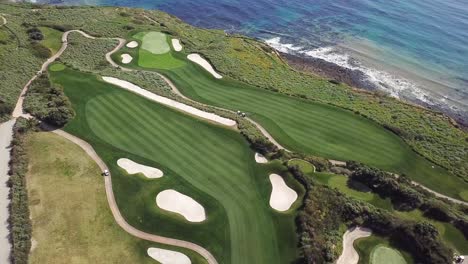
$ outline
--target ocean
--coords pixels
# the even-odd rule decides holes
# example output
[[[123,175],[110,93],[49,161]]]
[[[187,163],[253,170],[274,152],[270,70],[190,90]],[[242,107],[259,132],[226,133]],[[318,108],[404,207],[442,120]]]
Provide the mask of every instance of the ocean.
[[[301,56],[320,58],[346,68],[362,71],[367,81],[371,82],[379,89],[393,96],[430,106],[468,120],[468,0],[434,0],[430,1],[410,0],[218,0],[64,0],[64,4],[79,4],[124,6],[163,10],[179,17],[190,24],[201,27],[223,29],[227,32],[243,34],[261,39],[280,51]]]

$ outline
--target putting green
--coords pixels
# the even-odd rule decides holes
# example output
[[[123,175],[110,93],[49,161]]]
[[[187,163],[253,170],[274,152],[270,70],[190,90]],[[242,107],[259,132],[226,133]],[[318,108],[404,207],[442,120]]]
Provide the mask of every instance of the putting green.
[[[130,49],[124,48],[121,52],[125,50],[131,54],[136,53],[135,50],[138,50],[138,54],[137,65],[141,67],[149,68],[162,69],[171,69],[184,66],[185,62],[182,60],[175,57],[169,43],[169,39],[167,35],[163,33],[159,32],[139,32],[132,37],[139,40],[143,44],[136,49]]]
[[[370,263],[373,264],[405,264],[407,263],[399,251],[396,250],[382,245],[379,245],[372,250],[371,255],[371,259]]]
[[[117,203],[125,219],[136,228],[152,233],[187,240],[201,245],[213,253],[220,263],[290,263],[297,254],[294,218],[294,211],[290,214],[279,214],[270,208],[268,201],[271,188],[268,177],[270,172],[283,173],[286,169],[278,162],[260,166],[251,158],[254,154],[243,137],[234,131],[210,124],[157,104],[134,94],[98,80],[95,76],[66,69],[60,72],[51,72],[52,81],[63,86],[66,94],[70,99],[77,115],[64,129],[82,138],[91,144],[109,167],[112,173],[113,185]],[[188,223],[176,215],[159,210],[155,204],[154,199],[159,191],[172,188],[193,198],[205,207],[207,214],[207,221],[194,224]],[[156,180],[148,180],[141,177],[129,177],[115,162],[122,157],[128,158],[136,162],[161,169],[167,176]],[[303,191],[298,183],[289,175],[288,185],[295,189],[302,195]]]
[[[60,63],[54,63],[49,66],[49,70],[53,71],[55,72],[64,70],[67,67],[64,64]]]
[[[333,159],[342,160],[354,160],[389,171],[406,175],[426,186],[436,191],[458,199],[467,199],[461,196],[461,192],[468,189],[468,184],[444,169],[430,162],[413,151],[401,138],[366,118],[340,108],[288,96],[257,88],[226,78],[219,80],[214,79],[206,72],[184,58],[179,58],[185,60],[186,66],[171,69],[161,68],[157,70],[169,77],[183,94],[195,100],[208,104],[236,111],[239,110],[245,112],[269,131],[276,140],[288,149]]]
[[[146,50],[154,54],[162,54],[167,53],[171,50],[168,41],[167,43],[167,38],[166,34],[159,32],[149,32],[142,35],[140,33],[135,35],[134,37],[141,40],[142,43],[141,48]]]

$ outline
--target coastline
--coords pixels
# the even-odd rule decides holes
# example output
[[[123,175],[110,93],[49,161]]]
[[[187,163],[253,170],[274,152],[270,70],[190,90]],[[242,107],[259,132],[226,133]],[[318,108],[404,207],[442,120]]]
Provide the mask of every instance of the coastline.
[[[376,84],[368,80],[365,73],[359,70],[346,68],[319,58],[304,56],[277,51],[287,64],[296,70],[320,76],[328,79],[332,82],[337,82],[346,84],[358,90],[370,92],[378,92],[385,93],[385,91],[380,90]],[[456,111],[454,111],[449,107],[447,105],[439,104],[432,105],[416,98],[401,98],[400,96],[399,100],[438,112],[445,114],[453,120],[453,124],[461,128],[466,131],[468,131],[468,115],[464,115]]]

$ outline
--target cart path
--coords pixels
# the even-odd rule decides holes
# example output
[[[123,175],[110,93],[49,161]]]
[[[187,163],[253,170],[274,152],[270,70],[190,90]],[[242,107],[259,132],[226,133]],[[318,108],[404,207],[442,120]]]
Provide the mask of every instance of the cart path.
[[[359,260],[359,255],[354,247],[354,241],[358,239],[370,236],[372,233],[370,229],[359,227],[355,227],[347,230],[343,236],[343,251],[337,260],[336,264],[357,264]]]
[[[141,231],[128,224],[121,214],[116,203],[112,187],[112,178],[110,173],[109,176],[103,176],[104,178],[107,200],[115,220],[121,228],[132,235],[141,239],[163,244],[189,249],[195,251],[207,260],[209,264],[217,264],[217,261],[211,253],[199,245],[186,241],[151,234]],[[95,161],[102,171],[108,170],[108,167],[95,151],[91,145],[81,139],[70,134],[62,130],[56,129],[51,131],[69,140],[80,147]]]
[[[139,230],[128,224],[121,214],[116,203],[112,187],[111,175],[108,176],[104,177],[107,200],[110,208],[115,220],[121,228],[132,235],[141,239],[163,244],[190,249],[196,252],[206,259],[209,264],[219,264],[211,253],[199,245],[186,241],[150,234]],[[59,51],[45,62],[38,73],[31,78],[23,88],[14,110],[12,114],[14,118],[19,117],[32,118],[29,114],[24,113],[23,106],[24,97],[29,87],[34,80],[44,72],[46,71],[48,66],[64,53],[68,45],[68,35],[73,32],[77,32],[90,39],[98,39],[80,30],[71,30],[66,32],[62,36],[62,46]],[[88,143],[62,130],[52,129],[51,127],[45,126],[46,128],[59,135],[71,141],[79,146],[97,163],[101,170],[108,170],[107,166]],[[106,54],[106,58],[109,62],[112,61],[110,56],[125,44],[125,40],[120,38],[111,38],[119,41],[118,46]],[[116,68],[119,65],[112,63]]]

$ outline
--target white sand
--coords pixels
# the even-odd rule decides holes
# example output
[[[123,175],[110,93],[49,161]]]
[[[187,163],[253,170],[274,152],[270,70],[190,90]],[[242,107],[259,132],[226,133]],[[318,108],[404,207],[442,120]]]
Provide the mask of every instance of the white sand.
[[[354,241],[360,238],[367,237],[371,235],[372,233],[370,229],[360,227],[357,227],[347,230],[343,236],[343,251],[337,260],[336,264],[357,264],[359,260],[359,256],[357,252],[354,247]]]
[[[214,70],[211,64],[205,59],[198,54],[191,54],[187,56],[188,59],[194,62],[202,67],[214,76],[215,78],[220,79],[222,78],[222,76]]]
[[[201,222],[205,220],[206,216],[204,207],[194,200],[193,198],[171,189],[160,192],[157,196],[156,201],[157,205],[162,209],[180,214],[187,220],[191,222]]]
[[[191,260],[184,254],[179,252],[163,249],[158,248],[154,248],[152,247],[153,248],[148,248],[147,253],[149,256],[162,264],[191,264]]]
[[[259,153],[255,153],[255,161],[258,163],[267,163],[268,161],[263,155]]]
[[[281,211],[285,211],[289,210],[291,206],[296,200],[298,196],[294,190],[287,186],[283,178],[279,175],[275,174],[270,174],[269,178],[272,185],[272,192],[270,198],[270,206],[274,209]]]
[[[174,50],[178,52],[182,50],[182,46],[179,39],[172,39],[172,43]]]
[[[8,173],[9,168],[10,152],[9,146],[11,142],[12,138],[12,130],[15,120],[11,120],[0,124],[0,263],[10,263],[9,260],[11,245],[8,238],[9,231],[7,221],[9,213],[8,212],[8,206],[10,202],[8,197],[9,189],[7,185],[7,182],[9,178]]]
[[[117,162],[118,166],[126,170],[128,174],[132,174],[141,173],[147,177],[152,179],[156,178],[160,178],[163,176],[163,172],[160,170],[156,168],[148,166],[143,165],[135,162],[129,159],[124,158],[120,158]]]
[[[132,41],[128,43],[127,42],[126,47],[131,48],[135,48],[139,46],[137,45],[139,45],[137,41]]]
[[[175,108],[179,110],[193,115],[205,119],[224,125],[229,126],[236,126],[236,121],[222,117],[218,115],[200,110],[194,107],[190,106],[184,104],[168,98],[154,94],[140,87],[129,82],[112,77],[102,77],[104,81],[115,85],[145,97],[149,99],[167,106]]]
[[[122,62],[123,64],[127,64],[131,62],[133,59],[134,58],[130,55],[126,53],[125,54],[121,54]]]

